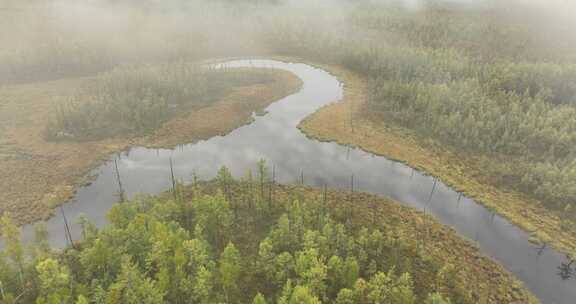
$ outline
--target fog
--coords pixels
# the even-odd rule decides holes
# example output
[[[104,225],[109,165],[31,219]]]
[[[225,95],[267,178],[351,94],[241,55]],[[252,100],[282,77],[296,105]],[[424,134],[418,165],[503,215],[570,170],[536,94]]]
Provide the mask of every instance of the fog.
[[[69,0],[37,1],[3,0],[0,5],[0,40],[2,53],[25,52],[32,53],[46,47],[59,49],[84,48],[109,61],[137,61],[141,59],[185,57],[190,58],[268,54],[276,47],[266,42],[265,36],[274,25],[282,25],[287,32],[290,27],[300,29],[304,23],[310,31],[328,32],[336,28],[340,33],[345,32],[349,16],[357,5],[394,5],[403,9],[409,14],[424,14],[432,8],[474,11],[482,12],[498,22],[502,20],[527,23],[534,42],[549,43],[550,37],[572,43],[576,26],[576,7],[574,3],[560,0],[547,1],[539,0],[490,1],[472,0],[438,0],[434,1],[418,0],[370,0],[360,1],[326,0],[307,1],[299,0],[273,1],[245,1],[251,4],[239,5],[239,1],[114,1],[92,0],[77,1]],[[362,36],[364,32],[356,32],[356,36]]]
[[[405,130],[418,142],[423,138],[446,148],[449,156],[430,167],[432,172],[448,172],[453,158],[458,158],[456,170],[446,176],[462,184],[461,190],[486,182],[487,188],[473,188],[471,193],[482,193],[486,189],[504,190],[501,203],[512,201],[507,193],[519,193],[517,205],[500,209],[546,236],[565,231],[561,245],[569,244],[576,233],[576,160],[576,39],[576,2],[567,0],[0,0],[0,186],[0,213],[15,212],[19,223],[36,221],[64,199],[53,193],[77,186],[85,160],[98,162],[81,151],[104,149],[103,154],[116,153],[116,141],[128,140],[127,146],[138,143],[140,136],[149,136],[168,121],[207,105],[170,104],[168,99],[177,95],[186,101],[200,101],[216,91],[211,102],[223,102],[237,89],[261,95],[260,87],[273,77],[225,90],[207,85],[228,81],[233,78],[207,78],[208,71],[226,74],[230,69],[199,68],[200,63],[223,58],[281,58],[345,69],[362,76],[358,79],[361,101],[339,109],[341,122],[350,120],[352,143],[361,138],[355,133],[355,124],[370,123],[363,136],[382,131],[387,136],[391,129]],[[202,120],[218,122],[219,107]],[[429,153],[412,157],[420,168],[420,158],[437,154],[435,146]],[[530,277],[527,281],[550,286],[546,279]],[[102,131],[114,122],[133,123]],[[248,72],[237,70],[239,80],[248,80]],[[499,242],[496,249],[511,253],[515,252]],[[88,136],[75,135],[73,130],[88,130]],[[470,156],[471,170],[461,170]],[[567,295],[574,290],[558,285]],[[326,130],[334,120],[325,118]],[[308,162],[319,156],[309,152]],[[251,139],[264,140],[255,133]],[[421,151],[410,146],[406,151]],[[320,93],[326,88],[316,85]],[[462,179],[453,177],[462,172]]]

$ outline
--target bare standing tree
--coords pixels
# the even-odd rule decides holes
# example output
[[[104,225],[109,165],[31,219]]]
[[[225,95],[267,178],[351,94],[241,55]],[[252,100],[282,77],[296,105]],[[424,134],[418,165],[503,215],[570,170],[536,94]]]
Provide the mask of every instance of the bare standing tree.
[[[123,187],[119,170],[118,165],[117,158],[114,158],[115,172],[116,177],[118,185],[119,191],[118,196],[119,194],[120,202],[124,202],[125,200],[125,195]]]

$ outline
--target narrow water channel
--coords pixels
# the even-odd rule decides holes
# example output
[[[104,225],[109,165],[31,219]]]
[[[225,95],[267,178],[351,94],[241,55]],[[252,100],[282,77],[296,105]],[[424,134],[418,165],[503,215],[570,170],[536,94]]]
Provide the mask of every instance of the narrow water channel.
[[[282,69],[293,73],[302,79],[304,84],[301,90],[270,105],[266,116],[256,117],[253,123],[239,128],[225,136],[219,136],[193,144],[183,145],[173,149],[150,149],[138,147],[131,149],[119,157],[118,165],[123,185],[128,196],[138,193],[159,193],[170,188],[170,157],[174,162],[177,179],[190,182],[194,172],[202,179],[211,179],[222,165],[227,166],[235,176],[243,176],[254,167],[258,160],[265,159],[269,165],[275,165],[278,183],[290,183],[299,180],[303,171],[305,184],[316,186],[328,185],[333,188],[349,188],[351,175],[355,176],[357,190],[388,196],[408,206],[431,213],[439,222],[453,227],[462,236],[478,243],[481,251],[501,264],[520,279],[543,303],[556,304],[572,304],[576,302],[576,280],[570,277],[570,266],[564,255],[549,248],[540,248],[528,242],[529,235],[499,216],[494,216],[491,211],[454,191],[441,182],[414,170],[407,166],[354,148],[311,140],[297,129],[299,122],[326,104],[340,100],[343,93],[342,85],[335,77],[324,71],[304,64],[297,64],[266,60],[243,60],[224,63],[230,67],[266,67]],[[93,172],[97,177],[93,183],[78,190],[73,200],[64,205],[63,209],[69,220],[73,221],[82,213],[99,226],[104,225],[106,212],[116,200],[117,186],[115,176],[114,163],[111,159]],[[51,244],[60,248],[66,244],[62,214],[58,211],[47,223]],[[32,239],[32,225],[24,226],[24,241]],[[76,226],[72,231],[79,235],[80,230]],[[561,271],[563,263],[568,266]]]

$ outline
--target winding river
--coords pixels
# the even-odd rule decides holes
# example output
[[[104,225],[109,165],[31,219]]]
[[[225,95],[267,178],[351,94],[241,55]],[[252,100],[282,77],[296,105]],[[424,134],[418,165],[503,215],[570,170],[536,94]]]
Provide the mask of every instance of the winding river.
[[[570,264],[564,255],[549,248],[539,248],[528,241],[528,234],[470,199],[463,197],[442,183],[405,165],[356,149],[332,143],[319,142],[308,138],[296,128],[299,122],[326,104],[340,100],[343,93],[342,85],[336,78],[325,71],[303,64],[286,63],[268,60],[241,60],[224,63],[228,67],[266,67],[282,69],[293,73],[303,80],[303,87],[299,92],[271,104],[267,109],[268,115],[256,117],[253,123],[243,126],[224,136],[219,136],[193,144],[183,145],[173,149],[151,149],[136,147],[122,154],[117,161],[123,184],[128,197],[138,193],[158,193],[170,187],[170,175],[169,160],[174,160],[176,178],[186,181],[192,181],[194,171],[201,179],[213,178],[221,165],[227,166],[235,176],[242,176],[249,170],[253,169],[258,160],[265,159],[269,165],[275,165],[277,180],[282,183],[289,183],[300,179],[303,171],[305,184],[316,186],[326,185],[336,188],[349,188],[350,178],[354,174],[358,190],[387,196],[409,206],[432,214],[439,222],[453,227],[461,236],[477,242],[482,252],[491,257],[517,276],[543,303],[555,304],[572,304],[576,302],[576,280],[570,277]],[[106,223],[105,214],[116,200],[117,187],[113,160],[111,160],[94,170],[93,174],[97,176],[93,183],[80,189],[72,200],[62,207],[71,222],[83,213],[99,227]],[[51,244],[60,247],[66,244],[62,214],[56,211],[57,215],[47,221]],[[32,238],[32,225],[24,226],[23,237],[25,241]],[[72,230],[77,233],[81,230],[76,228]]]

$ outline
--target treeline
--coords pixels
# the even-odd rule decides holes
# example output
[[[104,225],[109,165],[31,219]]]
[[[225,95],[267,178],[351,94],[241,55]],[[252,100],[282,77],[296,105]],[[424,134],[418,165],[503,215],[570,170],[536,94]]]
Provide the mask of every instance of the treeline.
[[[0,1],[0,54],[0,85],[37,82],[72,77],[87,76],[125,64],[143,64],[172,62],[181,60],[192,61],[222,57],[251,56],[267,53],[268,46],[260,44],[258,32],[262,27],[262,16],[280,10],[285,0],[180,0],[156,1],[151,0],[41,1],[36,0],[8,1]],[[76,14],[70,14],[68,9],[74,9]]]
[[[544,202],[546,206],[559,211],[571,211],[576,200],[576,151],[573,147],[576,143],[576,64],[530,61],[529,48],[523,56],[524,49],[518,48],[514,58],[505,54],[506,48],[524,38],[517,35],[500,35],[496,33],[491,38],[500,37],[499,43],[493,44],[488,61],[485,57],[470,55],[466,48],[462,48],[455,42],[436,48],[410,47],[406,50],[390,51],[381,48],[374,57],[374,50],[359,50],[360,66],[361,70],[370,72],[371,79],[369,101],[367,109],[376,120],[392,121],[416,131],[425,137],[429,136],[458,149],[483,157],[483,169],[494,178],[493,183],[523,191]],[[428,35],[417,32],[414,40],[423,41]],[[499,31],[513,30],[505,24],[499,24]],[[457,37],[455,29],[447,33],[446,37]],[[426,19],[424,24],[429,24],[431,19]],[[419,43],[426,46],[431,44]]]
[[[2,303],[297,303],[426,303],[431,304],[454,303],[485,303],[502,300],[522,300],[505,295],[495,296],[511,286],[500,284],[498,289],[479,281],[476,291],[467,289],[457,267],[443,259],[434,258],[421,236],[403,234],[391,218],[380,221],[380,215],[362,216],[357,213],[370,203],[345,192],[322,191],[276,185],[262,161],[256,176],[234,181],[226,167],[221,169],[215,181],[184,186],[177,184],[171,192],[157,197],[145,196],[116,204],[108,213],[109,224],[100,231],[86,220],[81,220],[82,239],[60,253],[49,249],[46,230],[37,225],[36,242],[26,250],[20,243],[18,230],[5,214],[1,224],[5,247],[0,256],[0,280]]]
[[[57,115],[46,131],[48,138],[57,139],[91,140],[124,135],[140,135],[148,133],[156,129],[169,119],[179,114],[214,103],[235,87],[269,82],[273,80],[273,72],[262,69],[254,70],[222,68],[213,68],[192,63],[180,62],[178,63],[162,64],[132,67],[120,67],[91,79],[74,95],[62,102],[58,101]]]

